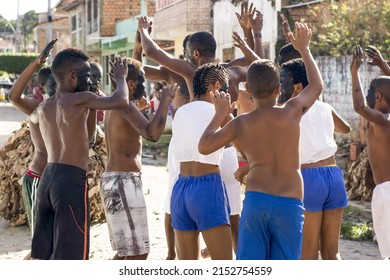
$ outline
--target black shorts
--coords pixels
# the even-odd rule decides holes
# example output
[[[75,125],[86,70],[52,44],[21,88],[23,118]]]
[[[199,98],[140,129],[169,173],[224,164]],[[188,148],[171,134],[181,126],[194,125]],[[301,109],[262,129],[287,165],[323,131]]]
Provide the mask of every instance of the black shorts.
[[[36,205],[37,210],[36,215],[36,223],[32,243],[32,258],[39,259],[79,260],[88,259],[89,251],[89,240],[90,218],[88,198],[88,191],[86,171],[78,167],[66,164],[52,163],[48,163],[43,173],[38,190]]]

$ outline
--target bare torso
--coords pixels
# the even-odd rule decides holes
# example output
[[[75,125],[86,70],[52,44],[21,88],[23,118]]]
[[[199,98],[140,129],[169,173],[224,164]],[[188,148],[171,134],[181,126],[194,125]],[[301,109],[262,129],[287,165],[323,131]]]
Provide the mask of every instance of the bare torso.
[[[141,162],[142,140],[141,136],[122,116],[123,110],[106,111],[105,122],[105,130],[107,150],[108,157],[107,158],[107,165],[105,170],[109,172],[115,171],[126,172],[132,171],[137,172],[141,171]]]
[[[38,109],[40,128],[41,133],[46,145],[48,157],[47,163],[58,163],[67,164],[79,167],[85,170],[88,170],[89,141],[87,125],[87,117],[90,109],[74,104],[77,97],[71,96],[79,93],[68,93],[62,94],[58,93],[52,98],[47,99]]]
[[[30,170],[37,174],[42,174],[47,162],[47,154],[45,146],[43,139],[41,135],[40,129],[38,124],[34,124],[31,122],[29,122],[30,134],[32,142],[34,146],[34,154],[32,160],[29,165],[29,170]]]
[[[373,174],[374,180],[377,185],[385,182],[390,181],[390,121],[388,121],[386,126],[381,126],[370,123],[369,128],[367,134],[367,138],[368,154]]]
[[[251,191],[262,192],[274,195],[303,199],[303,186],[299,163],[298,143],[299,141],[299,119],[292,117],[281,108],[273,107],[274,108],[258,109],[245,115],[237,117],[240,119],[238,135],[239,141],[245,152],[249,163],[249,172],[247,176],[246,191]],[[256,139],[254,144],[253,139]]]

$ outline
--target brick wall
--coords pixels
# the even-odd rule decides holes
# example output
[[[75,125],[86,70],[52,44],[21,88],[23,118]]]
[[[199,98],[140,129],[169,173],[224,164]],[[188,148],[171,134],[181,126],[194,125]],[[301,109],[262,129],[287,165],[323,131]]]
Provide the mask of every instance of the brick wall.
[[[115,25],[117,21],[121,21],[140,14],[141,10],[141,0],[101,0],[101,24],[100,28],[102,37],[115,36]],[[155,11],[155,5],[153,0],[147,0],[147,10],[148,16],[154,15]]]

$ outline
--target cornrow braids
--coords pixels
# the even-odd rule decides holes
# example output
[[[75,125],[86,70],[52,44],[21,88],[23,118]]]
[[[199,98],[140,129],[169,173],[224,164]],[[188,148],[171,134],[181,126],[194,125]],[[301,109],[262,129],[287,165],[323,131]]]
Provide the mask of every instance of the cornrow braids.
[[[208,87],[218,81],[222,84],[221,85],[228,83],[229,77],[229,73],[226,68],[218,64],[211,63],[207,63],[197,68],[193,80],[193,87],[194,97],[199,98],[207,93]]]

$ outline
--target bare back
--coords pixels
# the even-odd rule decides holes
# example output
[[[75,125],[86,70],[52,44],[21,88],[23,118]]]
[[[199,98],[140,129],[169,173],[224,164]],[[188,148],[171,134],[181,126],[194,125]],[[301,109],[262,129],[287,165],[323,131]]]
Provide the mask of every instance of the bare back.
[[[253,191],[262,192],[275,195],[291,197],[303,199],[303,186],[299,163],[299,118],[293,117],[284,108],[276,107],[261,109],[257,109],[248,114],[240,115],[236,120],[239,131],[237,133],[239,141],[243,148],[247,157],[249,164],[249,172],[247,178],[246,191]]]
[[[379,184],[390,180],[390,172],[389,168],[390,164],[390,115],[387,115],[387,121],[386,125],[380,125],[372,123],[369,123],[369,128],[367,134],[367,140],[368,152],[369,160],[371,165],[375,183],[378,185]]]
[[[46,146],[48,157],[48,163],[58,163],[67,164],[79,167],[88,171],[89,136],[88,138],[87,120],[89,109],[83,106],[75,104],[77,97],[73,96],[79,93],[67,93],[63,94],[57,93],[56,95],[42,103],[38,108],[40,130]]]
[[[39,125],[31,122],[29,122],[30,134],[32,142],[34,146],[34,155],[32,160],[29,165],[29,169],[34,172],[38,174],[42,174],[46,165],[47,161],[47,154],[45,146],[40,130]]]
[[[126,113],[122,110],[106,111],[105,124],[105,133],[108,157],[107,162],[106,171],[116,171],[127,172],[132,171],[137,172],[141,171],[141,162],[142,140],[140,133],[135,130],[127,120],[123,118],[122,114]]]

